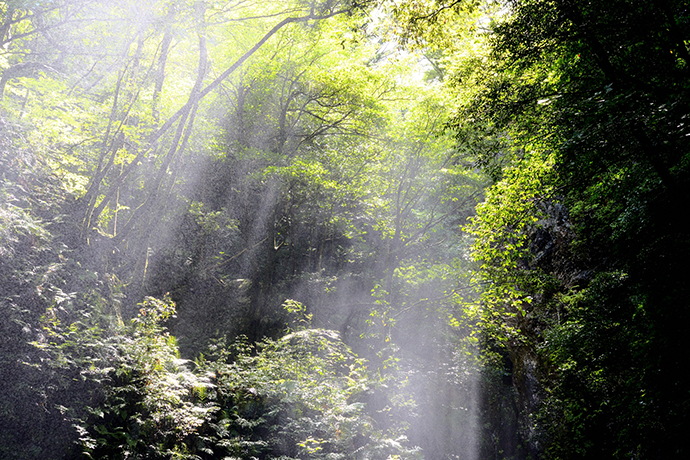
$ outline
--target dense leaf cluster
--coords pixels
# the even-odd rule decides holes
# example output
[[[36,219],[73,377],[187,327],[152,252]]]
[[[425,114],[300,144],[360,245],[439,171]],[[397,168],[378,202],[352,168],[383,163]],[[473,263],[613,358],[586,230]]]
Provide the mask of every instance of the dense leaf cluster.
[[[685,2],[510,1],[486,38],[492,52],[478,72],[487,82],[468,97],[454,125],[465,141],[480,125],[490,134],[504,132],[503,150],[474,149],[479,164],[495,168],[497,181],[471,227],[478,239],[474,250],[488,289],[484,292],[489,340],[502,341],[509,357],[523,421],[523,436],[546,458],[682,458],[688,454],[680,433],[688,426],[687,411],[690,389],[678,371],[686,360],[681,345],[688,323],[685,261],[690,247],[683,212],[688,202],[688,136],[686,124],[688,102],[688,6]]]

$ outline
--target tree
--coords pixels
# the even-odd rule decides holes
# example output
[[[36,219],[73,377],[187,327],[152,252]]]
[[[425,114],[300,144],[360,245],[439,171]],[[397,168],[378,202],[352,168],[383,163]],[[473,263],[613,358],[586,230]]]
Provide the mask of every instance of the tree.
[[[1,366],[19,376],[8,388],[38,390],[25,400],[47,408],[41,435],[60,430],[60,440],[33,439],[31,455],[39,456],[79,439],[83,455],[102,458],[131,456],[209,458],[219,455],[316,458],[350,455],[418,457],[417,443],[432,456],[460,453],[457,440],[468,441],[474,415],[449,411],[472,392],[469,364],[459,377],[449,370],[472,361],[470,327],[477,317],[460,306],[472,287],[466,276],[468,242],[459,228],[482,194],[483,176],[465,170],[466,161],[455,153],[440,128],[447,119],[446,100],[414,70],[420,56],[384,55],[385,45],[359,33],[369,30],[357,4],[336,2],[274,4],[206,2],[61,2],[3,3],[3,114],[24,125],[22,146],[33,149],[52,177],[50,192],[24,189],[21,207],[9,196],[25,186],[20,172],[10,170],[3,226],[10,256],[27,244],[26,258],[10,258],[1,272],[9,287],[4,310],[13,321],[7,328],[14,351]],[[296,302],[319,330],[295,333],[282,341],[287,320],[286,299]],[[345,340],[368,358],[372,381],[362,377],[363,365],[333,332],[324,329],[340,329]],[[228,341],[244,332],[255,347],[230,354]],[[6,404],[10,422],[19,419],[23,405],[16,397]],[[21,437],[21,428],[2,433],[9,444]],[[177,354],[198,359],[199,374]],[[410,425],[417,429],[411,444],[403,438]],[[449,396],[434,402],[427,395],[436,392]],[[212,360],[204,360],[212,343],[217,343]],[[159,323],[168,317],[172,336]],[[15,297],[30,291],[29,302]]]
[[[547,457],[565,458],[595,455],[648,458],[683,456],[684,447],[677,443],[677,428],[688,422],[676,408],[687,405],[688,387],[676,377],[676,367],[683,359],[678,346],[687,319],[681,307],[687,297],[679,274],[689,243],[674,211],[688,203],[684,111],[688,96],[685,4],[622,2],[570,2],[514,1],[504,16],[497,18],[490,36],[492,59],[488,66],[491,77],[459,115],[455,126],[462,134],[467,118],[503,131],[515,149],[502,181],[494,187],[473,228],[479,238],[475,253],[486,264],[482,270],[491,286],[485,295],[492,326],[515,328],[507,344],[523,401],[533,392],[520,375],[539,379],[545,391],[541,403],[541,448]],[[546,176],[527,173],[546,164]],[[538,364],[530,371],[525,356]],[[523,209],[519,215],[504,212]]]

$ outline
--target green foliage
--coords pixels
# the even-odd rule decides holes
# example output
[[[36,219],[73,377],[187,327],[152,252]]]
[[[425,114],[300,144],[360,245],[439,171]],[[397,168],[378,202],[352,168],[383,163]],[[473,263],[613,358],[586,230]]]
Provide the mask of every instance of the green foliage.
[[[688,386],[677,378],[673,362],[680,362],[679,345],[685,324],[686,284],[677,275],[684,267],[683,257],[690,247],[676,215],[688,204],[686,158],[688,149],[684,105],[688,102],[686,2],[573,2],[522,0],[511,2],[484,37],[489,46],[470,80],[484,82],[467,92],[459,91],[460,110],[452,125],[461,142],[473,141],[485,131],[487,138],[501,140],[493,150],[474,149],[476,164],[485,168],[498,180],[470,228],[477,238],[474,257],[481,262],[479,277],[487,287],[483,295],[487,345],[500,369],[507,357],[522,421],[521,435],[548,458],[610,457],[615,458],[682,458],[686,450],[675,434],[675,427],[686,425],[688,420],[674,408],[688,406]]]
[[[283,307],[293,318],[292,322],[296,325],[290,327],[296,331],[302,330],[310,327],[313,317],[313,313],[307,313],[307,309],[305,305],[292,299],[288,299],[283,303]]]
[[[354,355],[339,339],[334,331],[306,329],[288,335],[277,341],[267,341],[259,345],[255,355],[247,344],[239,343],[239,350],[231,353],[234,357],[233,364],[222,364],[229,350],[218,347],[213,355],[219,361],[206,363],[202,366],[216,375],[215,395],[219,408],[216,421],[209,426],[214,430],[204,442],[215,454],[241,457],[252,455],[261,458],[388,458],[392,455],[398,458],[417,458],[415,450],[407,447],[403,438],[390,439],[365,412],[366,405],[356,400],[372,385],[366,376],[365,363]]]
[[[175,340],[165,332],[160,323],[174,314],[174,306],[170,301],[147,298],[140,306],[140,312],[131,325],[105,341],[109,345],[90,343],[89,346],[112,349],[109,359],[92,363],[91,372],[102,380],[103,399],[99,405],[88,408],[89,417],[78,422],[82,451],[89,458],[128,458],[132,457],[159,458],[189,458],[185,441],[192,437],[214,409],[213,405],[195,399],[197,395],[204,395],[211,386],[210,379],[192,374],[187,367],[187,361],[180,359]]]
[[[140,316],[125,333],[112,342],[118,351],[109,365],[92,372],[103,374],[105,398],[100,404],[89,409],[90,416],[79,423],[83,452],[90,458],[207,458],[251,456],[261,458],[390,458],[417,458],[414,449],[407,448],[403,439],[390,440],[365,413],[366,406],[355,399],[372,385],[366,377],[365,366],[332,331],[306,329],[289,335],[277,341],[266,341],[254,348],[242,340],[229,348],[217,342],[207,355],[197,360],[195,373],[190,372],[186,361],[179,359],[175,343],[160,326],[157,320],[172,312],[171,303],[148,298],[142,305]]]
[[[89,297],[98,297],[89,292],[96,286],[90,281],[83,282],[78,278],[85,273],[77,262],[67,259],[70,255],[65,245],[53,237],[50,230],[59,225],[59,219],[55,216],[56,208],[65,197],[60,185],[49,173],[42,157],[27,147],[24,130],[0,117],[0,168],[2,175],[0,183],[0,315],[3,319],[0,328],[0,440],[0,456],[10,459],[55,458],[68,455],[74,435],[69,422],[55,405],[59,402],[68,407],[82,405],[81,395],[65,392],[65,378],[53,369],[50,357],[31,342],[46,343],[50,338],[44,327],[45,319],[55,322],[60,318],[76,318],[76,306]],[[71,289],[78,286],[84,289],[84,294],[78,294]]]
[[[476,297],[467,273],[469,244],[460,228],[481,197],[484,177],[471,171],[441,131],[448,118],[448,100],[416,70],[421,55],[387,54],[387,45],[374,39],[357,2],[109,2],[71,0],[54,2],[3,2],[0,29],[3,114],[28,126],[19,142],[34,145],[42,166],[0,156],[3,178],[0,218],[3,310],[11,320],[6,332],[14,351],[3,358],[3,371],[19,376],[8,384],[35,410],[18,425],[23,405],[18,396],[7,400],[8,424],[18,427],[2,434],[3,445],[13,446],[34,420],[45,428],[28,445],[26,458],[42,458],[56,444],[55,456],[70,456],[68,445],[90,458],[419,458],[422,445],[430,458],[460,454],[475,421],[471,414],[448,413],[430,394],[453,394],[450,405],[464,405],[470,394],[476,311],[462,308]],[[244,333],[248,344],[206,353],[206,348]],[[371,360],[363,362],[330,329],[334,329]],[[288,320],[291,334],[280,340],[268,340],[283,335]],[[199,356],[196,365],[179,358]],[[48,439],[53,426],[59,440]],[[338,16],[317,21],[313,15]]]
[[[465,229],[476,238],[472,252],[479,265],[477,281],[482,284],[483,319],[485,331],[500,341],[512,340],[516,344],[525,340],[529,341],[528,332],[520,329],[532,309],[533,296],[544,291],[548,283],[548,276],[535,269],[531,244],[534,237],[534,230],[542,224],[547,216],[544,212],[543,204],[549,201],[553,194],[553,159],[551,155],[534,152],[513,166],[504,170],[502,179],[490,188],[485,202],[477,207],[477,214]]]
[[[648,409],[652,396],[646,380],[645,362],[650,359],[647,355],[653,332],[649,320],[644,299],[632,292],[628,275],[619,272],[598,274],[588,287],[563,301],[569,313],[566,319],[548,330],[541,351],[553,367],[556,378],[549,386],[550,395],[544,402],[539,415],[545,433],[549,440],[547,454],[554,458],[570,458],[595,452],[612,452],[614,457],[626,457],[632,452],[643,457],[655,443],[656,427],[661,422]]]

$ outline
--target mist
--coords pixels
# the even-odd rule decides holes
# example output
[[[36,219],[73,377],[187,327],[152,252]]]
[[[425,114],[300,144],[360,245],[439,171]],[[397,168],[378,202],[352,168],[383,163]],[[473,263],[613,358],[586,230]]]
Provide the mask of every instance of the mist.
[[[348,2],[307,3],[64,0],[53,2],[3,2],[0,55],[2,143],[3,312],[10,321],[4,328],[2,458],[311,458],[374,458],[479,459],[485,434],[481,421],[486,377],[478,358],[478,289],[471,277],[470,238],[462,229],[482,198],[488,179],[469,166],[443,128],[452,114],[437,76],[417,53],[397,48],[371,25],[371,10]]]

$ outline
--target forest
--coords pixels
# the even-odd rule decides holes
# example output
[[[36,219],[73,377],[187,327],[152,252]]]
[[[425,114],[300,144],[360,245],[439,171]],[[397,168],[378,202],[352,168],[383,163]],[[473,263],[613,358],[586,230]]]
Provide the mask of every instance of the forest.
[[[449,460],[688,459],[686,436],[690,426],[690,380],[681,373],[690,363],[681,339],[690,329],[690,234],[682,216],[690,204],[690,1],[676,0],[0,0],[0,460],[133,459],[220,460]]]

